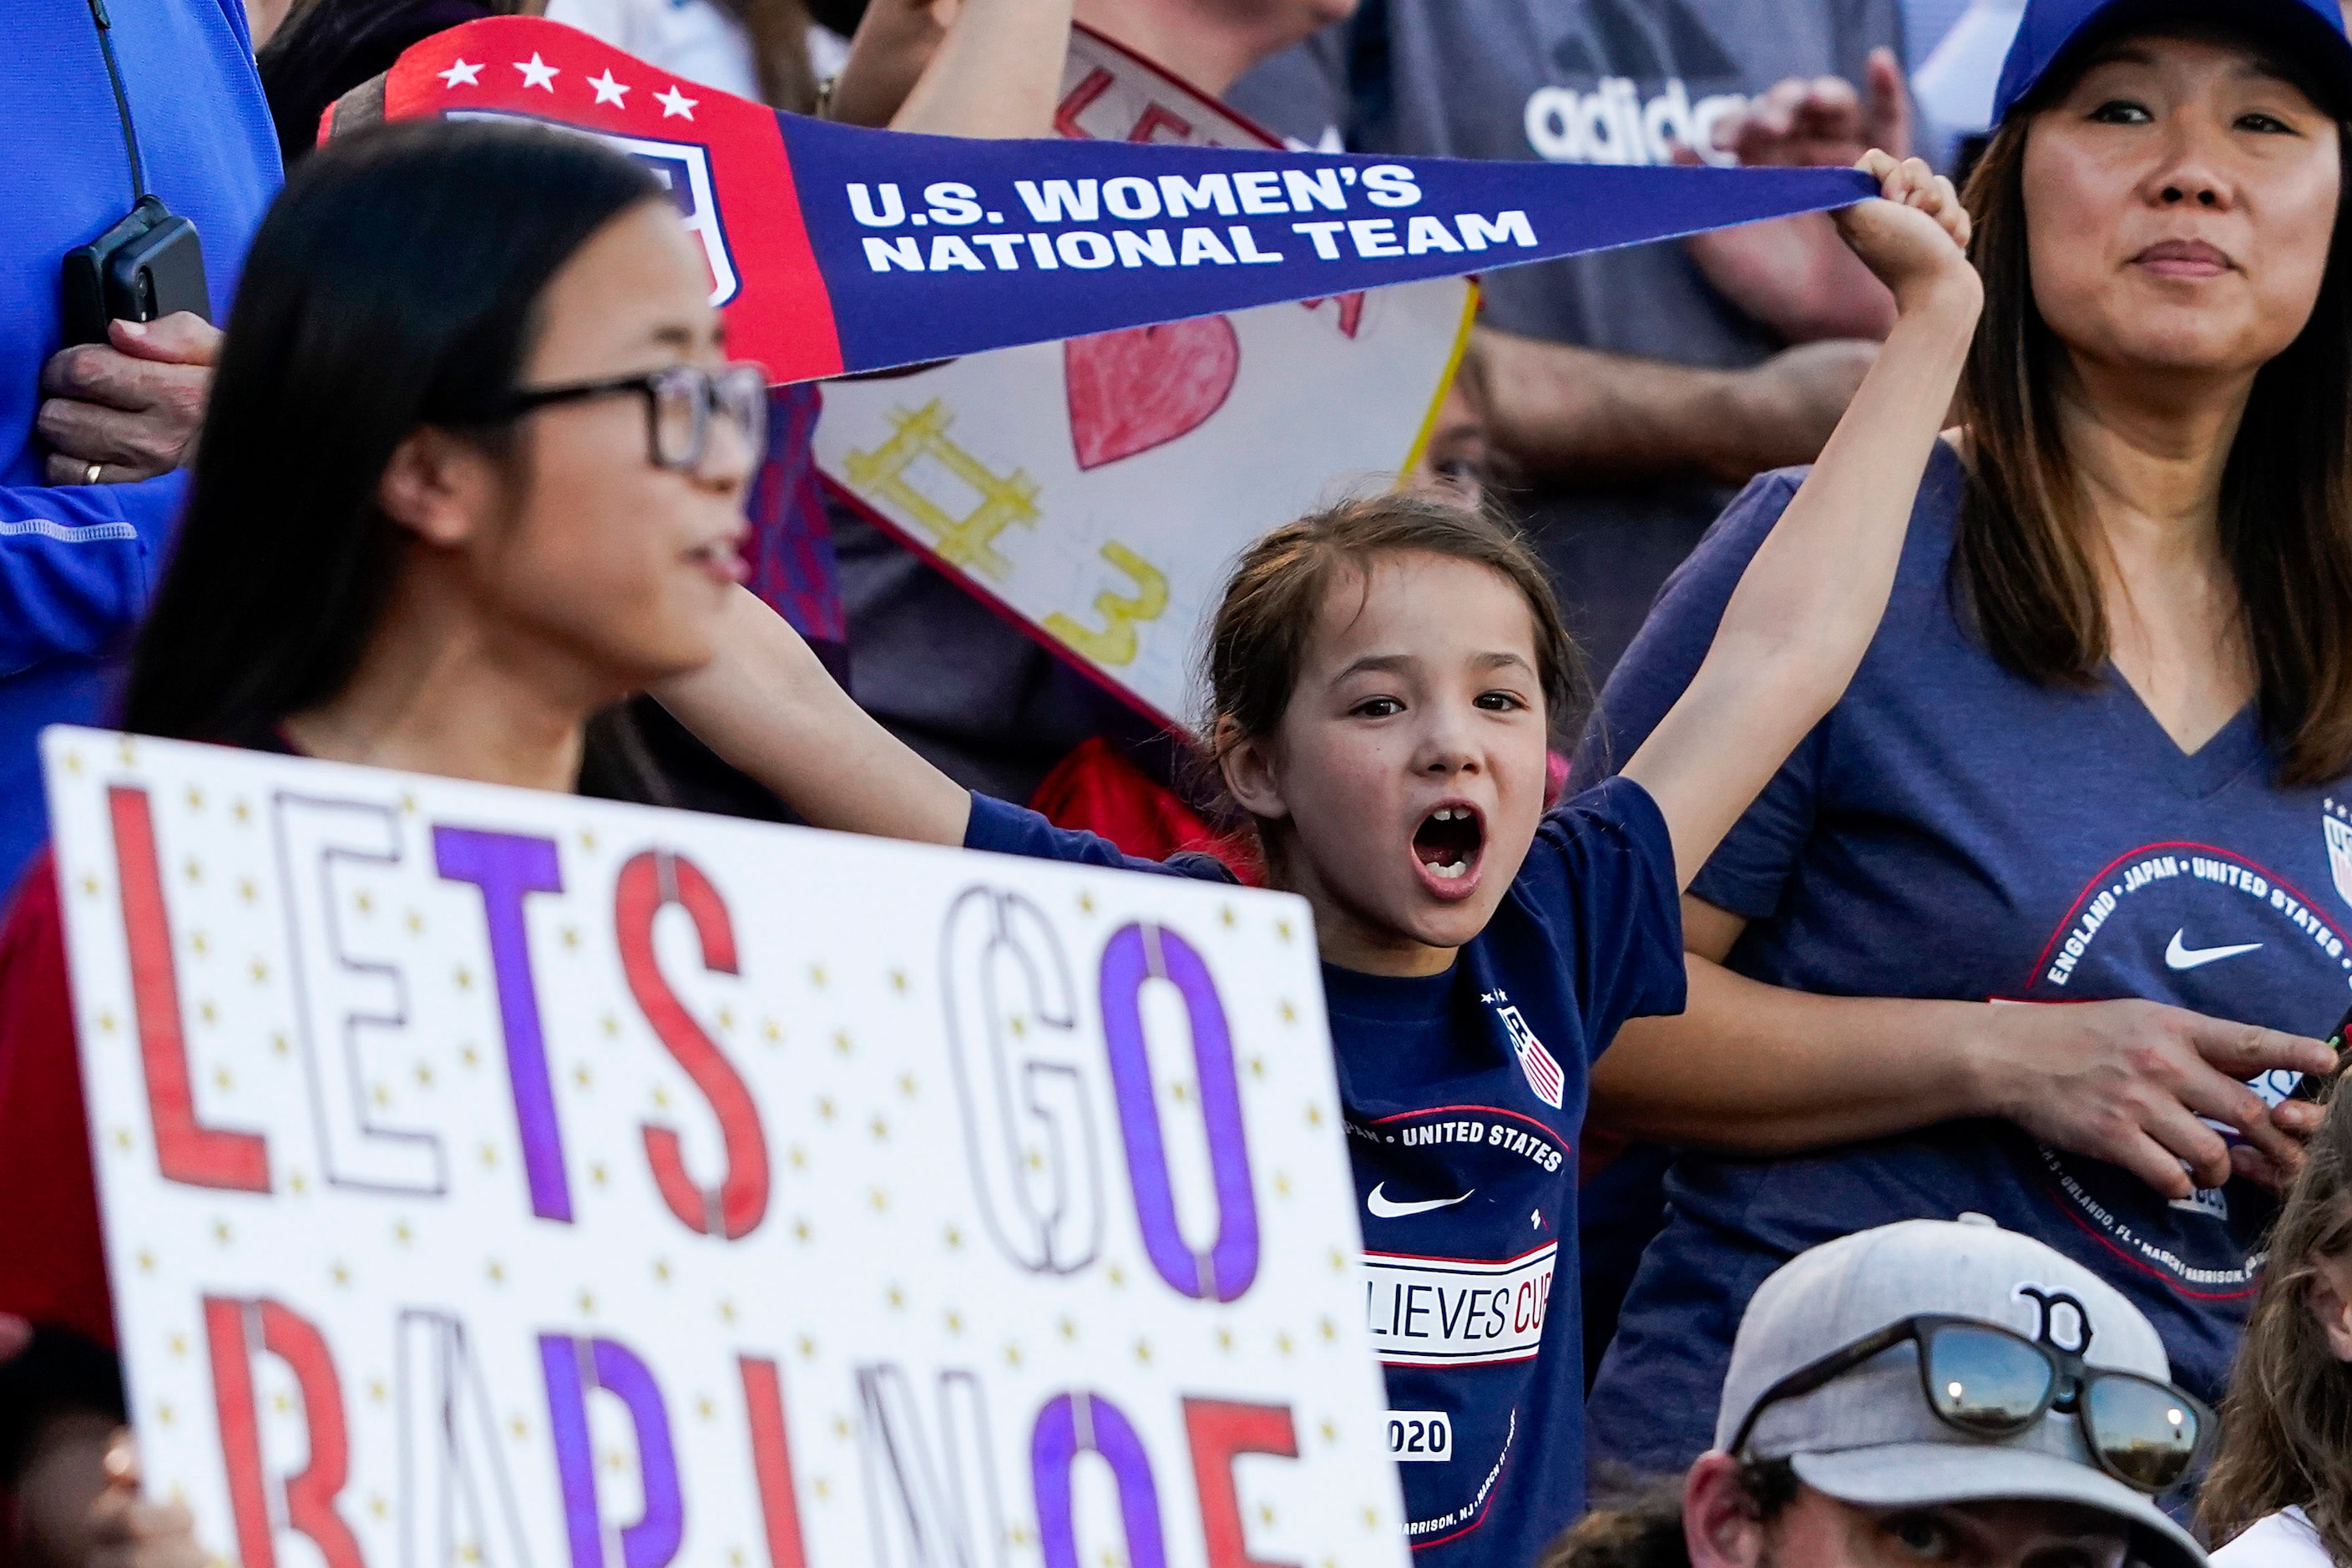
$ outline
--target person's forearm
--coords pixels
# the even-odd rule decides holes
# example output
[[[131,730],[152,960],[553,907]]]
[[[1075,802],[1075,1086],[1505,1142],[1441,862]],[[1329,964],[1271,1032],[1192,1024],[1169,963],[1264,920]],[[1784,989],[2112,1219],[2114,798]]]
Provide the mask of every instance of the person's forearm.
[[[889,123],[891,129],[979,138],[1046,137],[1052,135],[1070,27],[1073,0],[963,0],[960,12]]]
[[[962,843],[971,805],[969,794],[883,728],[851,700],[793,629],[754,595],[738,589],[721,619],[716,658],[706,668],[655,687],[654,696],[717,754],[771,790],[815,826],[956,847]]]
[[[1927,1000],[1829,997],[1786,990],[1745,978],[1696,954],[1689,954],[1689,1005],[1678,1017],[1637,1020],[1625,1026],[1592,1070],[1590,1123],[1612,1131],[1736,1155],[1770,1156],[1887,1136],[1959,1118],[1999,1113],[1975,1040],[1990,1005]]]
[[[1643,483],[1694,472],[1734,483],[1761,470],[1739,410],[1737,374],[1604,353],[1480,328],[1476,335],[1492,392],[1489,438],[1535,481],[1590,487]]]

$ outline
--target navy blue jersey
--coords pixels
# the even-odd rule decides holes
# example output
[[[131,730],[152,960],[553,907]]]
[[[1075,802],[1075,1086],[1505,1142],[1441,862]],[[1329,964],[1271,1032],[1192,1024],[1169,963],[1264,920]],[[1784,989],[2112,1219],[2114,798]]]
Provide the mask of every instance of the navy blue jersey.
[[[1384,1366],[1412,1544],[1425,1565],[1528,1568],[1547,1542],[1581,1512],[1583,1495],[1582,1356],[1576,1247],[1577,1157],[1590,1065],[1627,1017],[1679,1011],[1685,993],[1676,879],[1666,824],[1646,791],[1617,779],[1550,811],[1496,915],[1443,975],[1392,979],[1325,966],[1327,1004],[1367,1247],[1362,1280],[1368,1327]],[[1035,814],[976,795],[966,847],[1197,877],[1223,876],[1216,862],[1194,855],[1163,864],[1129,859],[1100,837],[1056,829]]]
[[[2038,686],[2001,668],[1957,614],[1950,564],[1964,469],[1941,446],[1922,483],[1888,611],[1848,690],[1737,825],[1692,885],[1693,894],[1749,921],[1730,966],[1766,984],[1828,994],[2053,1005],[2136,996],[2310,1036],[2326,1033],[2352,995],[2352,795],[2336,788],[2288,788],[2251,706],[2192,753],[2184,753],[2113,668],[2082,686]],[[1836,1236],[1899,1220],[1981,1212],[2095,1268],[2133,1300],[2162,1333],[2178,1379],[2218,1401],[2258,1279],[2269,1198],[2245,1182],[2170,1204],[2127,1171],[2041,1146],[2013,1124],[1979,1120],[1798,1157],[1757,1161],[1681,1155],[1668,1178],[1669,1220],[1644,1257],[1591,1402],[1596,1454],[1670,1474],[1709,1446],[1724,1366],[1748,1294],[1790,1255]],[[1580,765],[1594,765],[1602,734],[1620,758],[1640,743],[1696,672],[1736,583],[1803,479],[1794,470],[1758,479],[1676,576],[1602,698],[1605,722]],[[2255,1086],[2274,1101],[2293,1080]]]

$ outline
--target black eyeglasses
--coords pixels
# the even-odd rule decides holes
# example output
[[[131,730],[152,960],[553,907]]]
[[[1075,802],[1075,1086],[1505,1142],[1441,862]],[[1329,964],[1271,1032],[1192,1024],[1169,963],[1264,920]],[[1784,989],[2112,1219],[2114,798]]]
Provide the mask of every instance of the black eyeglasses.
[[[711,416],[723,416],[748,447],[751,463],[756,464],[763,451],[767,429],[766,372],[757,363],[737,363],[712,371],[698,365],[678,365],[643,374],[516,391],[499,405],[497,417],[508,420],[549,405],[628,393],[641,394],[646,405],[651,461],[665,468],[691,471],[700,467],[707,454]]]
[[[1768,1407],[1817,1390],[1904,1342],[1916,1342],[1922,1390],[1929,1408],[1943,1423],[1969,1436],[2000,1440],[2021,1435],[2053,1409],[2074,1415],[2098,1467],[2117,1480],[2152,1496],[2168,1490],[2189,1473],[2215,1426],[2211,1409],[2177,1386],[2134,1373],[2086,1365],[2080,1353],[2062,1350],[1981,1320],[1923,1314],[1895,1323],[1790,1373],[1768,1388],[1745,1417],[1728,1450],[1738,1457]]]

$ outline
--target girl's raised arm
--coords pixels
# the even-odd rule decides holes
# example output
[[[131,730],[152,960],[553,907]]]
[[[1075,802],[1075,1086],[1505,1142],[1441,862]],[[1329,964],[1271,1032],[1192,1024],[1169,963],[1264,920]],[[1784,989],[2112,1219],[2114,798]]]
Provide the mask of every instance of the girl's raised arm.
[[[1916,492],[1956,389],[1982,301],[1981,283],[1964,256],[1969,223],[1948,180],[1934,175],[1924,163],[1870,153],[1859,166],[1881,180],[1883,195],[1837,215],[1848,242],[1897,298],[1898,321],[1811,472],[1742,575],[1697,676],[1622,770],[1655,798],[1672,834],[1679,884],[1685,888],[1801,740],[1841,697],[1874,636],[1887,604]]]
[[[971,809],[970,794],[860,710],[789,625],[749,590],[738,589],[730,598],[716,639],[718,652],[709,666],[656,687],[656,698],[719,755],[775,793],[808,821],[819,827],[951,846],[962,845]]]

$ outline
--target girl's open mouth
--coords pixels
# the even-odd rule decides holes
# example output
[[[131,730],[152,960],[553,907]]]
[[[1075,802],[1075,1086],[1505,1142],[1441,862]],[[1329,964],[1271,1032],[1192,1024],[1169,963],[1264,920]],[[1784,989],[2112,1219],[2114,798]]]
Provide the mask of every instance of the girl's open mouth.
[[[1476,870],[1483,850],[1484,828],[1476,810],[1465,805],[1441,805],[1423,819],[1411,843],[1425,885],[1440,897],[1463,897],[1475,887]]]

